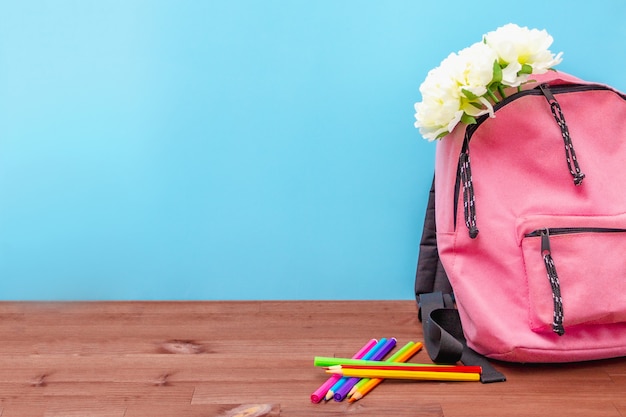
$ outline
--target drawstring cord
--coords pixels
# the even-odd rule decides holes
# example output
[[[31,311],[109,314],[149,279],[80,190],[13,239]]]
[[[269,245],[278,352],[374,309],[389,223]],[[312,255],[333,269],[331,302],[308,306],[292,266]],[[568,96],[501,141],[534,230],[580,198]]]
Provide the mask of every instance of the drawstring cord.
[[[461,177],[463,194],[464,217],[466,226],[469,232],[469,236],[473,239],[477,237],[479,231],[477,227],[476,216],[475,196],[474,191],[472,177],[468,142],[467,136],[459,160],[459,168]]]
[[[573,178],[575,185],[580,185],[585,177],[585,174],[581,172],[579,165],[566,122],[560,105],[546,84],[541,84],[540,88],[548,102],[553,116],[561,131],[562,138],[563,138],[568,168]]]
[[[554,332],[560,336],[565,333],[563,322],[564,315],[563,312],[563,302],[561,294],[560,284],[553,258],[552,257],[549,239],[549,229],[545,229],[541,231],[541,251],[547,274],[551,286],[553,301],[553,319],[552,328]]]

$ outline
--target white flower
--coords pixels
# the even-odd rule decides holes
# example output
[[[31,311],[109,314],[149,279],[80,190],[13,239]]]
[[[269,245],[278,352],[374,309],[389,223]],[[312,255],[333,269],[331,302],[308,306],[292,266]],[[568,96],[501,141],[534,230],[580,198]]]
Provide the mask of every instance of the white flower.
[[[420,91],[422,95],[422,101],[415,104],[416,117],[415,127],[419,129],[422,136],[431,141],[436,139],[450,132],[461,119],[463,112],[461,109],[461,98],[458,91],[458,86],[455,81],[445,69],[445,67],[440,66],[430,71],[425,80],[420,87]],[[444,59],[442,66],[446,61]]]
[[[462,50],[458,54],[457,62],[453,69],[457,71],[455,78],[463,98],[461,108],[467,115],[475,117],[487,113],[493,114],[491,103],[483,97],[487,92],[488,87],[494,79],[494,65],[498,58],[494,50],[484,43],[480,42]]]
[[[457,53],[452,53],[436,68],[430,71],[420,88],[422,96],[422,102],[415,104],[416,127],[420,129],[420,133],[428,140],[433,140],[441,137],[452,131],[461,120],[464,114],[475,117],[492,111],[492,105],[483,97],[487,92],[487,88],[493,78],[493,70],[497,57],[494,51],[483,43],[477,43]]]
[[[544,73],[561,62],[561,53],[555,56],[549,49],[554,39],[544,30],[523,28],[513,24],[508,24],[483,36],[483,41],[450,55],[436,68],[430,71],[420,87],[422,101],[415,104],[415,127],[419,129],[423,137],[431,141],[445,136],[452,131],[459,122],[468,124],[476,123],[476,117],[487,114],[494,118],[493,104],[506,97],[506,87],[517,87],[528,81],[530,75]]]
[[[528,80],[530,74],[542,74],[562,61],[562,52],[555,56],[549,49],[554,39],[544,30],[530,29],[513,24],[508,24],[484,35],[484,42],[492,48],[498,54],[498,61],[502,68],[502,84],[509,86],[516,87]]]
[[[475,96],[483,96],[487,91],[487,87],[493,79],[493,69],[497,56],[493,49],[481,42],[482,43],[476,43],[471,46],[460,51],[450,66],[450,70],[453,72],[453,76],[461,89],[469,92]]]

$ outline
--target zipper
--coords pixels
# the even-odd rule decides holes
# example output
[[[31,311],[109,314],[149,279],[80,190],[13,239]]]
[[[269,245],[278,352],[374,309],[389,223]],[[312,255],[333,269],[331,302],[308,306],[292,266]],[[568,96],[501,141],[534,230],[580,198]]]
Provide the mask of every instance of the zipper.
[[[562,235],[566,234],[589,233],[615,233],[626,232],[626,229],[622,228],[591,227],[561,227],[557,228],[547,228],[535,230],[524,235],[524,237],[536,237],[543,236],[543,233],[547,231],[550,235]]]
[[[542,84],[535,88],[521,91],[506,98],[494,105],[494,112],[507,105],[525,96],[532,96],[543,95],[549,103],[553,117],[560,129],[563,140],[567,165],[575,185],[580,185],[586,175],[581,171],[576,154],[563,113],[555,95],[569,93],[592,91],[611,91],[619,95],[622,99],[626,100],[626,95],[604,85],[590,84],[566,84],[551,86]],[[475,239],[478,234],[474,188],[471,173],[469,145],[473,135],[480,125],[488,119],[490,115],[484,115],[477,118],[475,124],[466,126],[463,145],[459,157],[455,188],[454,211],[454,229],[457,225],[456,221],[458,209],[459,194],[463,194],[464,219],[470,238]]]
[[[554,260],[552,254],[550,242],[550,235],[557,235],[575,234],[586,233],[625,233],[626,229],[620,228],[588,227],[561,227],[557,228],[546,228],[533,231],[524,235],[526,237],[541,237],[541,254],[551,288],[553,301],[553,318],[552,331],[560,336],[565,333],[563,322],[564,314],[560,283]]]
[[[604,85],[588,84],[558,84],[560,85],[549,86],[549,91],[551,91],[553,95],[557,94],[583,92],[590,91],[612,91],[619,95],[622,99],[626,100],[626,94],[624,94]],[[548,84],[543,84],[528,90],[523,90],[509,96],[497,103],[493,107],[495,112],[501,108],[523,97],[528,96],[545,95],[545,94],[541,87],[548,87]],[[475,130],[485,121],[489,118],[488,113],[477,118],[475,124],[468,125],[466,129],[466,137],[469,141]]]

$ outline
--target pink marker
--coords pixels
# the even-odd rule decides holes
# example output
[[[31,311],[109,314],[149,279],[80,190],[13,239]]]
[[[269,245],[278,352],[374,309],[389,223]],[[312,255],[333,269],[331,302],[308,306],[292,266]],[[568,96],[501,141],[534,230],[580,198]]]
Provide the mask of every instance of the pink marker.
[[[342,375],[334,374],[311,395],[311,401],[314,403],[319,403],[323,399],[330,388],[340,379]],[[378,341],[376,339],[372,339],[364,345],[351,359],[361,359],[370,349],[376,345]]]

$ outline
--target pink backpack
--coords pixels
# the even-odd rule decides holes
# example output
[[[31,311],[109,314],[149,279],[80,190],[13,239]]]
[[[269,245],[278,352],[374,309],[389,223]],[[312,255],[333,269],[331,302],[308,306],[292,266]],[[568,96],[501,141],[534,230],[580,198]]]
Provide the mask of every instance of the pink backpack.
[[[475,125],[460,126],[437,143],[434,186],[424,228],[416,277],[416,288],[429,354],[439,361],[453,361],[469,351],[499,360],[519,362],[566,362],[626,356],[626,180],[626,95],[606,85],[586,82],[562,72],[550,71],[533,77],[537,81],[524,85],[522,91],[510,96],[495,107],[495,117],[481,116]],[[456,307],[462,330],[446,330],[445,304]],[[457,352],[448,357],[446,351],[455,342]]]

